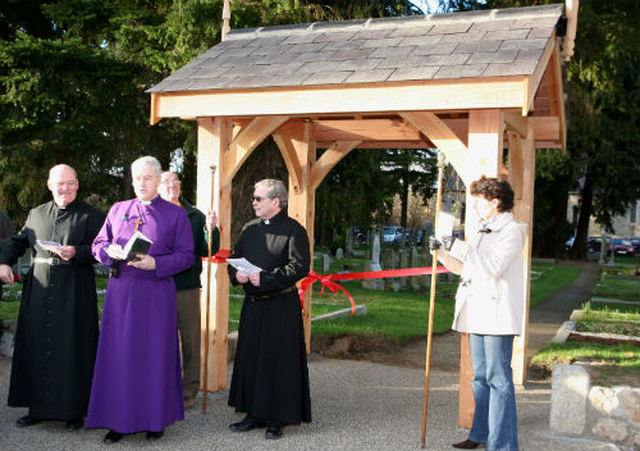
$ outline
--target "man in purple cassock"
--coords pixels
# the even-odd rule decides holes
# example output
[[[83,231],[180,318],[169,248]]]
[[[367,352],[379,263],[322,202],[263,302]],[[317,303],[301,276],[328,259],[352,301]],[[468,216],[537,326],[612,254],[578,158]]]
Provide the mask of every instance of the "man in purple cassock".
[[[117,203],[111,208],[106,221],[93,243],[92,250],[95,258],[112,269],[105,298],[98,349],[86,425],[87,428],[108,428],[104,443],[120,442],[124,434],[146,431],[146,438],[152,440],[162,437],[165,427],[184,418],[183,400],[176,311],[176,291],[172,276],[189,268],[194,263],[194,243],[190,223],[183,209],[162,199],[158,194],[161,174],[161,168],[157,159],[147,156],[136,160],[132,165],[133,184],[137,198]],[[137,254],[134,260],[113,258],[117,251],[122,249],[137,230],[153,241],[147,254]]]

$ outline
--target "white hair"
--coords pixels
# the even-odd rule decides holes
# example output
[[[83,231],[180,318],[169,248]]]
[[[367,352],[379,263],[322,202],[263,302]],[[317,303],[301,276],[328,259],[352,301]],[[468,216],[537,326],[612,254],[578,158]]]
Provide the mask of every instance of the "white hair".
[[[131,168],[131,172],[133,176],[138,173],[141,168],[146,165],[151,166],[155,169],[157,179],[161,177],[162,171],[161,165],[157,158],[150,156],[144,156],[137,159],[132,163]]]

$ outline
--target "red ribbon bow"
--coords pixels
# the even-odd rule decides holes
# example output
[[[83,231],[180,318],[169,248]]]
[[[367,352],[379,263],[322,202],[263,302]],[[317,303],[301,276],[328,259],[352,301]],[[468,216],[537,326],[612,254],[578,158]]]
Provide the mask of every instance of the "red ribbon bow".
[[[308,288],[314,283],[319,280],[323,286],[319,295],[322,295],[325,287],[335,293],[339,290],[343,291],[348,298],[351,304],[351,316],[355,315],[356,307],[353,298],[342,286],[334,282],[336,280],[348,280],[371,279],[394,277],[406,277],[430,274],[434,271],[432,267],[424,267],[420,268],[411,268],[395,270],[370,271],[368,272],[348,273],[321,275],[312,270],[304,280],[303,278],[299,292],[301,306],[303,309],[305,294]],[[436,268],[436,274],[445,273],[450,272],[444,267],[441,266]]]

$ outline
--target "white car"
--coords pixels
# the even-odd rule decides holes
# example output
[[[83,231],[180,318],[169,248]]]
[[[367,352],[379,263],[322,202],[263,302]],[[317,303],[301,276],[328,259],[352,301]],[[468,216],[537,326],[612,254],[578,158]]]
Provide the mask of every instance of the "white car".
[[[397,245],[401,244],[404,230],[403,226],[385,226],[383,230],[383,241],[384,243]]]

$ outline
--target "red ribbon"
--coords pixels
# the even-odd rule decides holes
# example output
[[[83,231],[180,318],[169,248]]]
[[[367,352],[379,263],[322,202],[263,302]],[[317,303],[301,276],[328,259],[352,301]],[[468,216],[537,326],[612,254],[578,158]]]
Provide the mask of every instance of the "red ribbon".
[[[228,258],[229,258],[231,253],[230,250],[226,249],[221,249],[214,255],[209,259],[208,257],[202,257],[202,261],[206,262],[207,261],[217,264],[225,263],[227,259]]]
[[[320,275],[312,270],[304,280],[303,278],[299,292],[301,307],[303,307],[305,293],[310,286],[317,281],[320,281],[322,285],[320,295],[322,295],[325,287],[335,294],[339,290],[343,291],[348,298],[351,304],[351,316],[355,315],[356,306],[352,296],[340,285],[334,282],[336,280],[348,280],[371,279],[394,277],[406,277],[430,274],[434,271],[432,267],[423,267],[419,268],[413,268],[352,273],[347,273]],[[444,267],[441,266],[436,268],[436,274],[446,273],[450,271]]]
[[[321,296],[324,291],[325,287],[335,294],[340,290],[346,295],[350,302],[351,306],[351,317],[355,314],[356,308],[355,301],[348,291],[340,285],[333,281],[340,280],[351,280],[374,279],[394,277],[407,277],[431,274],[434,268],[430,267],[422,267],[420,268],[413,268],[364,272],[320,275],[312,270],[309,273],[301,282],[301,286],[298,291],[300,299],[301,308],[304,308],[304,299],[306,292],[315,282],[320,281],[322,286],[320,293]],[[230,254],[230,250],[226,249],[222,249],[209,259],[208,257],[202,257],[202,261],[209,261],[216,264],[225,263]],[[436,274],[446,273],[450,271],[441,266],[436,268]]]

